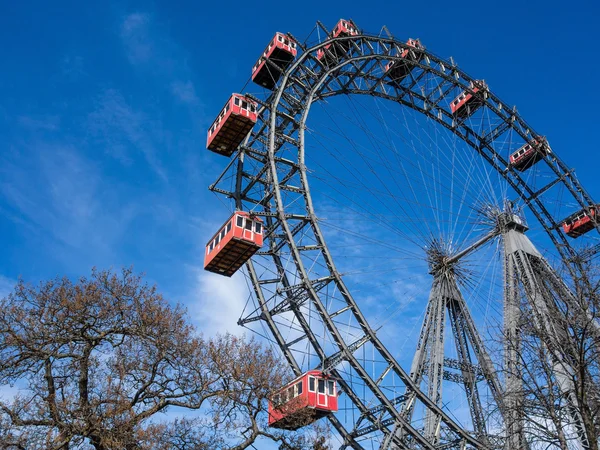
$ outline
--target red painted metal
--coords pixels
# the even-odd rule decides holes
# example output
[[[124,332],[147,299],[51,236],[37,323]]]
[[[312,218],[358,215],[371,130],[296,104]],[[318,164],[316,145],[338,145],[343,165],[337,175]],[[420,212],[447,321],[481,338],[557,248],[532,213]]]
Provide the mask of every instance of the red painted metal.
[[[263,86],[268,89],[272,90],[275,86],[282,73],[276,69],[270,67],[267,63],[268,60],[272,61],[285,70],[297,56],[297,48],[296,43],[287,36],[281,33],[277,32],[274,37],[256,63],[252,69],[252,81],[257,84]]]
[[[593,205],[574,214],[567,218],[562,224],[563,230],[567,235],[573,238],[577,238],[595,228],[597,224],[596,218],[600,207],[600,205]]]
[[[259,217],[253,216],[250,213],[242,211],[236,211],[225,223],[221,228],[209,241],[206,246],[204,262],[204,269],[216,273],[230,277],[262,247],[263,241],[263,230],[262,221]]]
[[[451,112],[456,117],[464,118],[469,116],[475,112],[479,107],[483,105],[484,100],[480,92],[481,91],[487,90],[487,86],[484,80],[475,80],[471,88],[472,92],[464,91],[451,102]]]
[[[216,153],[229,157],[241,143],[257,121],[257,103],[240,94],[233,94],[223,108],[209,129],[207,135],[207,148]]]
[[[512,154],[510,155],[509,160],[511,166],[520,171],[524,171],[543,159],[544,156],[550,153],[550,150],[544,137],[538,136],[525,144]]]
[[[269,426],[282,429],[295,430],[310,424],[321,418],[338,411],[337,383],[321,371],[313,370],[300,376],[275,393],[271,398],[268,409],[269,417]]]
[[[385,76],[389,77],[394,83],[399,84],[410,72],[413,66],[405,61],[398,60],[388,61],[385,70]],[[409,59],[415,61],[421,61],[423,55],[420,54],[412,57],[408,48],[404,48],[399,55],[402,59]],[[421,44],[419,39],[409,39],[406,44],[414,48],[424,49],[425,47]]]
[[[358,28],[356,26],[353,22],[344,19],[340,19],[330,34],[331,38],[350,36],[354,36],[359,34]],[[331,48],[333,44],[328,44],[317,51],[317,59],[322,60],[328,64],[335,62],[341,55],[335,54],[335,47]],[[349,40],[336,44],[343,49],[345,54],[348,50],[350,46]]]

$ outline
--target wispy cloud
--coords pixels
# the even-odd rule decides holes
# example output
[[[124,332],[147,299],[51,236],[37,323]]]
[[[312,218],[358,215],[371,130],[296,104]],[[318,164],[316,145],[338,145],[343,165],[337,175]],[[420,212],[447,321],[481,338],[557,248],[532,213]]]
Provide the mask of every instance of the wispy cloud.
[[[150,15],[147,13],[141,13],[137,12],[127,15],[122,21],[120,29],[120,34],[126,49],[129,60],[133,63],[143,63],[147,62],[154,56],[153,41],[149,35]]]
[[[187,82],[180,81],[176,81],[171,84],[171,90],[174,96],[180,101],[184,103],[196,103],[198,99],[196,93],[194,86],[192,82],[188,80]]]
[[[190,243],[200,235],[203,241],[222,222],[208,224],[206,229],[197,230],[194,217],[203,223],[208,220],[206,212],[216,202],[204,192],[221,167],[200,150],[205,141],[205,125],[202,86],[187,62],[190,56],[184,47],[171,36],[165,23],[151,13],[141,11],[112,18],[112,35],[121,46],[123,54],[110,61],[111,69],[106,71],[95,63],[106,54],[91,47],[60,49],[54,56],[56,73],[47,75],[61,88],[77,78],[74,97],[58,92],[48,105],[22,102],[19,110],[8,110],[10,104],[0,105],[0,119],[10,123],[14,132],[5,144],[11,151],[0,152],[0,214],[12,232],[21,239],[10,248],[29,247],[33,267],[15,265],[15,273],[22,273],[26,280],[60,274],[86,274],[92,265],[102,266],[135,264],[136,270],[143,270],[167,292],[191,294],[193,300],[186,303],[207,335],[225,331],[242,332],[236,323],[248,295],[244,280],[240,275],[226,279],[197,270],[188,278],[177,268],[186,265],[201,268],[203,249],[197,252],[190,250]],[[100,43],[111,37],[101,35],[93,38]]]
[[[243,333],[244,329],[236,324],[242,312],[249,294],[243,274],[239,273],[230,278],[207,272],[197,267],[194,271],[196,275],[196,286],[195,293],[188,304],[188,309],[191,317],[201,332],[208,336],[227,332],[238,335]]]
[[[12,291],[13,291],[15,284],[16,286],[17,281],[6,277],[1,275],[0,276],[0,298],[4,298],[5,297]]]
[[[84,157],[79,149],[65,145],[54,145],[42,142],[34,142],[24,147],[11,158],[4,160],[0,172],[2,180],[0,184],[0,192],[16,213],[14,219],[23,222],[45,237],[49,236],[62,245],[95,254],[110,252],[131,219],[135,210],[130,204],[120,202],[114,190],[102,180],[102,175],[97,167]]]
[[[169,35],[168,31],[147,12],[135,12],[122,17],[120,25],[120,37],[129,62],[136,67],[149,68],[153,76],[159,76],[169,81],[167,88],[171,83],[180,82],[192,84],[189,80],[192,73],[187,64],[190,55],[175,41]]]
[[[17,117],[17,121],[18,125],[33,131],[39,130],[46,131],[58,131],[60,124],[60,117],[55,115],[39,116],[34,116],[22,115]]]
[[[60,64],[61,69],[60,76],[64,79],[71,81],[75,80],[87,74],[84,67],[84,60],[82,56],[78,55],[69,55],[64,56]]]
[[[100,95],[96,105],[96,109],[89,115],[89,127],[95,137],[99,139],[99,143],[104,146],[106,152],[117,159],[125,165],[130,165],[135,159],[135,155],[131,153],[131,149],[141,152],[145,160],[157,176],[164,181],[168,181],[167,173],[163,166],[157,145],[164,144],[162,123],[155,117],[150,117],[143,113],[132,108],[127,102],[120,92],[114,89],[108,89]]]
[[[145,71],[145,76],[152,78],[159,82],[176,101],[194,107],[190,111],[196,121],[206,120],[198,92],[198,88],[194,82],[195,75],[188,65],[190,54],[170,36],[168,30],[148,12],[134,12],[121,18],[120,25],[120,37],[128,60],[136,69]]]

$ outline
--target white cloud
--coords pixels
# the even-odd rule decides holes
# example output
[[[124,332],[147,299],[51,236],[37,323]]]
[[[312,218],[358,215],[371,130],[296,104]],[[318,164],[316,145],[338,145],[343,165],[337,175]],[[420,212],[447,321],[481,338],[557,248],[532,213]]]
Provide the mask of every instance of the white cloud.
[[[51,232],[55,238],[66,242],[71,240],[95,207],[95,197],[99,175],[72,149],[41,144],[33,145],[39,153],[35,157],[25,149],[31,158],[27,159],[21,158],[14,163],[5,161],[6,170],[0,190],[6,198],[11,203],[30,221]]]
[[[9,293],[13,291],[15,285],[16,285],[17,281],[0,275],[0,298],[2,298],[6,297]]]
[[[10,384],[0,385],[0,400],[3,400],[7,402],[14,400],[16,396],[20,394],[22,395],[27,392],[27,387],[28,385],[26,381],[22,379],[19,379],[11,385]]]
[[[55,75],[57,83],[72,83],[79,80],[83,77],[89,75],[85,69],[85,62],[83,57],[79,55],[67,54],[62,59],[60,62],[60,66],[61,70]]]
[[[80,254],[100,256],[112,253],[114,243],[121,237],[136,211],[137,206],[131,203],[125,203],[117,194],[115,186],[104,181],[97,167],[81,155],[77,149],[66,146],[51,145],[35,142],[22,147],[20,154],[15,152],[13,160],[5,160],[0,170],[1,179],[0,192],[17,214],[10,218],[22,226],[27,226],[34,232],[41,233],[44,238],[51,237],[48,241],[48,245],[59,243],[75,250]]]
[[[241,315],[249,295],[248,289],[243,274],[239,272],[230,278],[204,271],[200,268],[194,268],[197,284],[194,294],[187,305],[191,318],[205,336],[213,336],[218,333],[228,333],[239,335],[244,333],[244,329],[236,324]]]
[[[145,13],[134,13],[126,16],[121,24],[120,34],[126,49],[129,60],[133,63],[142,63],[147,62],[153,57],[153,44],[150,39],[148,31],[148,27],[150,23],[150,16]]]
[[[192,82],[188,80],[187,82],[180,81],[176,81],[171,84],[171,90],[174,96],[180,101],[184,103],[195,103],[197,100],[197,98],[194,86]]]
[[[51,115],[47,116],[42,116],[36,117],[23,115],[17,118],[18,124],[23,127],[32,130],[55,131],[59,128],[60,120],[58,116]]]
[[[139,70],[145,71],[144,78],[154,80],[166,88],[176,101],[195,107],[190,112],[195,120],[202,121],[206,120],[202,105],[199,100],[198,91],[193,81],[194,75],[187,62],[191,57],[187,51],[171,38],[167,29],[150,14],[143,12],[135,12],[122,18],[120,26],[120,37],[128,59],[132,66]]]
[[[133,157],[127,149],[132,147],[142,153],[145,160],[159,178],[166,182],[168,178],[155,144],[160,144],[163,140],[162,132],[163,128],[160,121],[151,119],[142,112],[134,110],[127,102],[118,90],[108,89],[100,96],[95,109],[89,116],[89,126],[93,134],[105,145],[106,151],[125,165],[130,165]]]

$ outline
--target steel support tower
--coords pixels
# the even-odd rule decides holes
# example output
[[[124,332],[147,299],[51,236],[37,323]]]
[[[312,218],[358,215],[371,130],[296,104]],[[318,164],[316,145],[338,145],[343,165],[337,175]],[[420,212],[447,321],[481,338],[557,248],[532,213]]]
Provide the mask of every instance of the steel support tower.
[[[576,433],[577,447],[584,449],[591,449],[578,410],[575,388],[571,374],[573,368],[565,352],[560,350],[569,343],[567,332],[557,321],[563,314],[557,302],[561,302],[582,319],[586,319],[586,312],[573,293],[524,233],[527,229],[514,214],[504,214],[499,216],[504,246],[505,271],[504,326],[506,375],[505,380],[505,415],[507,434],[506,449],[525,448],[522,410],[523,408],[523,392],[520,353],[520,325],[523,320],[533,320],[536,327],[546,330],[541,336],[561,392],[567,400],[569,412]],[[530,318],[523,317],[524,308],[530,313]],[[598,331],[596,322],[590,321],[595,326]]]
[[[544,345],[548,348],[550,361],[562,395],[566,397],[577,448],[590,449],[578,411],[577,399],[574,393],[575,386],[570,375],[573,369],[559,350],[568,338],[556,323],[557,314],[561,314],[556,298],[583,316],[586,314],[567,285],[524,234],[527,229],[518,215],[509,210],[496,213],[494,229],[474,244],[454,255],[440,242],[433,242],[428,250],[428,258],[433,282],[410,373],[411,379],[439,405],[443,405],[442,380],[462,384],[469,407],[474,433],[477,439],[489,448],[497,448],[501,440],[491,437],[486,420],[486,408],[480,396],[480,383],[486,383],[503,420],[505,432],[503,447],[508,450],[530,448],[525,438],[523,408],[522,363],[520,358],[521,322],[524,318],[524,308],[531,312],[535,324],[547,330]],[[499,377],[459,288],[461,276],[460,260],[493,239],[502,238],[504,253],[504,317],[503,334],[505,359],[503,373],[504,383],[502,387]],[[439,417],[426,410],[423,422],[423,435],[435,445],[440,442],[441,432]],[[415,394],[408,390],[401,411],[406,420],[412,422],[414,413]],[[446,329],[450,325],[457,359],[447,356]],[[406,438],[398,423],[393,434],[398,442]],[[383,442],[382,448],[402,448],[395,445],[391,436]]]

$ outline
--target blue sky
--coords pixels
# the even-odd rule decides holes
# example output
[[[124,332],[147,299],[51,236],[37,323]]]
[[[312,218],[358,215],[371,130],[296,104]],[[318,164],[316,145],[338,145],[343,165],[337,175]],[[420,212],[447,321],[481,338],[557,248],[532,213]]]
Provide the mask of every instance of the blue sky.
[[[290,32],[301,39],[310,33],[318,19],[331,28],[340,17],[351,18],[365,31],[378,33],[383,24],[401,40],[418,37],[433,53],[454,59],[467,73],[486,80],[493,91],[509,104],[516,104],[521,114],[537,130],[548,136],[553,148],[569,166],[575,167],[581,183],[599,200],[596,104],[600,104],[600,92],[596,87],[600,66],[596,57],[600,31],[596,23],[600,8],[593,0],[567,3],[555,1],[456,2],[393,2],[374,4],[351,2],[238,2],[3,2],[0,6],[0,281],[0,296],[7,292],[19,277],[34,282],[60,275],[75,277],[88,274],[93,266],[104,268],[134,265],[170,299],[185,303],[198,326],[207,334],[226,331],[241,332],[236,323],[248,296],[244,277],[237,275],[230,280],[202,271],[204,244],[230,212],[227,203],[207,190],[228,160],[205,150],[206,130],[232,91],[240,92],[249,79],[251,67],[275,31]],[[413,300],[429,289],[430,279],[426,275],[392,285],[397,297],[405,299],[404,304],[382,304],[378,289],[365,283],[361,305],[375,327],[393,317],[404,321],[401,327],[385,327],[379,335],[405,353],[402,364],[408,368],[424,304]],[[260,91],[249,83],[247,90]]]
[[[251,67],[275,31],[290,32],[301,39],[311,31],[317,18],[330,27],[341,17],[352,18],[364,30],[377,33],[384,24],[399,38],[419,37],[429,50],[444,57],[452,56],[466,72],[485,79],[497,95],[517,107],[528,122],[548,136],[559,155],[573,168],[593,197],[600,198],[596,174],[600,157],[596,149],[596,106],[600,101],[600,92],[596,87],[599,65],[595,57],[600,36],[596,22],[600,7],[593,1],[566,3],[554,1],[503,2],[502,7],[482,2],[423,2],[370,4],[346,1],[343,6],[318,2],[261,3],[227,2],[4,2],[0,8],[0,180],[0,294],[19,277],[32,282],[62,274],[73,277],[89,274],[92,265],[103,268],[130,265],[145,273],[170,299],[185,302],[206,333],[233,329],[246,295],[244,278],[238,277],[230,281],[202,273],[202,252],[207,239],[229,213],[226,205],[206,189],[227,161],[205,150],[206,129],[231,92],[241,90],[249,77]]]

